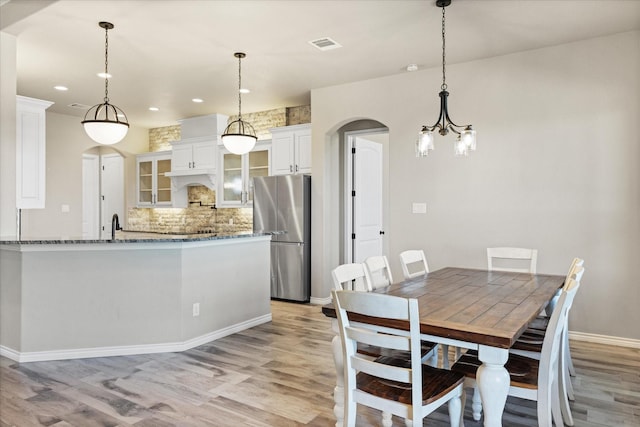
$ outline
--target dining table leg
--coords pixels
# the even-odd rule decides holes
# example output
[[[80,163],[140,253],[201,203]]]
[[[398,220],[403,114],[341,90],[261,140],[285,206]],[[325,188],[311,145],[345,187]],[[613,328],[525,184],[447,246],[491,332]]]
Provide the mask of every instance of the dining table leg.
[[[480,345],[478,353],[479,359],[484,363],[477,369],[476,379],[477,385],[480,392],[484,414],[484,427],[497,427],[502,426],[502,417],[507,397],[510,384],[510,377],[508,372],[504,366],[508,359],[508,349],[505,349],[482,345]]]
[[[334,389],[334,406],[333,411],[336,418],[336,427],[343,427],[344,419],[344,368],[342,344],[340,336],[336,335],[332,340],[332,348],[336,372],[336,385]],[[338,333],[337,319],[332,319],[332,328],[337,335]]]

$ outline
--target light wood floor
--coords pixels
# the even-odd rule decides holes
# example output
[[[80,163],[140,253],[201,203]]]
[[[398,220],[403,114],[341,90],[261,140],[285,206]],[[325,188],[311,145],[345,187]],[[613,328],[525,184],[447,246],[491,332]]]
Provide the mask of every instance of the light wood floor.
[[[331,426],[335,424],[332,393],[335,377],[330,347],[332,336],[329,320],[322,315],[318,306],[273,302],[273,322],[213,342],[182,353],[85,359],[49,362],[18,363],[0,357],[0,426],[153,426],[230,426]],[[574,381],[577,396],[572,409],[577,426],[640,426],[640,350],[572,342],[572,350],[578,374]],[[503,420],[504,426],[536,426],[535,403],[509,397]],[[376,411],[359,407],[358,426],[380,426],[380,414]],[[446,407],[425,419],[425,426],[449,426]],[[470,398],[465,411],[465,426],[480,427],[471,417]],[[403,421],[394,417],[394,426],[404,426]]]

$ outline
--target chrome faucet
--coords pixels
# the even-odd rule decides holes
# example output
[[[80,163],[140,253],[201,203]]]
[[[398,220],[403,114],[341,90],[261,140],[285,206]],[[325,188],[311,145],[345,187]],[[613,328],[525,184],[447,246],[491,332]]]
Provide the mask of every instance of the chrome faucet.
[[[114,213],[112,217],[111,240],[115,240],[115,234],[116,230],[122,230],[121,226],[120,228],[119,219],[117,213]]]

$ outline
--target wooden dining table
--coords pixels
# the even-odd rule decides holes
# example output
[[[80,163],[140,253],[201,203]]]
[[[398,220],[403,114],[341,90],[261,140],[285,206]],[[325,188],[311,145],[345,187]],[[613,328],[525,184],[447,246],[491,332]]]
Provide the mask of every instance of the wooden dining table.
[[[504,366],[508,359],[509,349],[532,321],[545,307],[563,284],[566,277],[555,275],[519,273],[448,267],[374,291],[395,296],[417,299],[419,304],[421,339],[447,345],[477,350],[482,364],[477,373],[477,381],[484,413],[484,426],[500,426],[510,383],[509,374]],[[336,427],[342,427],[344,416],[344,392],[342,343],[339,336],[335,310],[332,304],[326,304],[322,310],[326,316],[334,318],[333,329],[336,334],[332,342],[337,377],[334,392],[334,413],[337,419]],[[386,324],[382,321],[379,325],[398,327],[398,323]],[[479,408],[474,408],[474,412],[479,413]]]

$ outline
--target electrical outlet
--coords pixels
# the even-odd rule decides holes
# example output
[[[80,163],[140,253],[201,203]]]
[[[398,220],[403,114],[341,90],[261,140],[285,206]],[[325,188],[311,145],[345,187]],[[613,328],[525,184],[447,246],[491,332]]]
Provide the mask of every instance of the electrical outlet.
[[[195,317],[199,316],[200,310],[200,304],[198,303],[194,303],[193,306],[193,317]]]
[[[228,220],[229,225],[233,225],[233,218],[229,218],[229,222]]]

